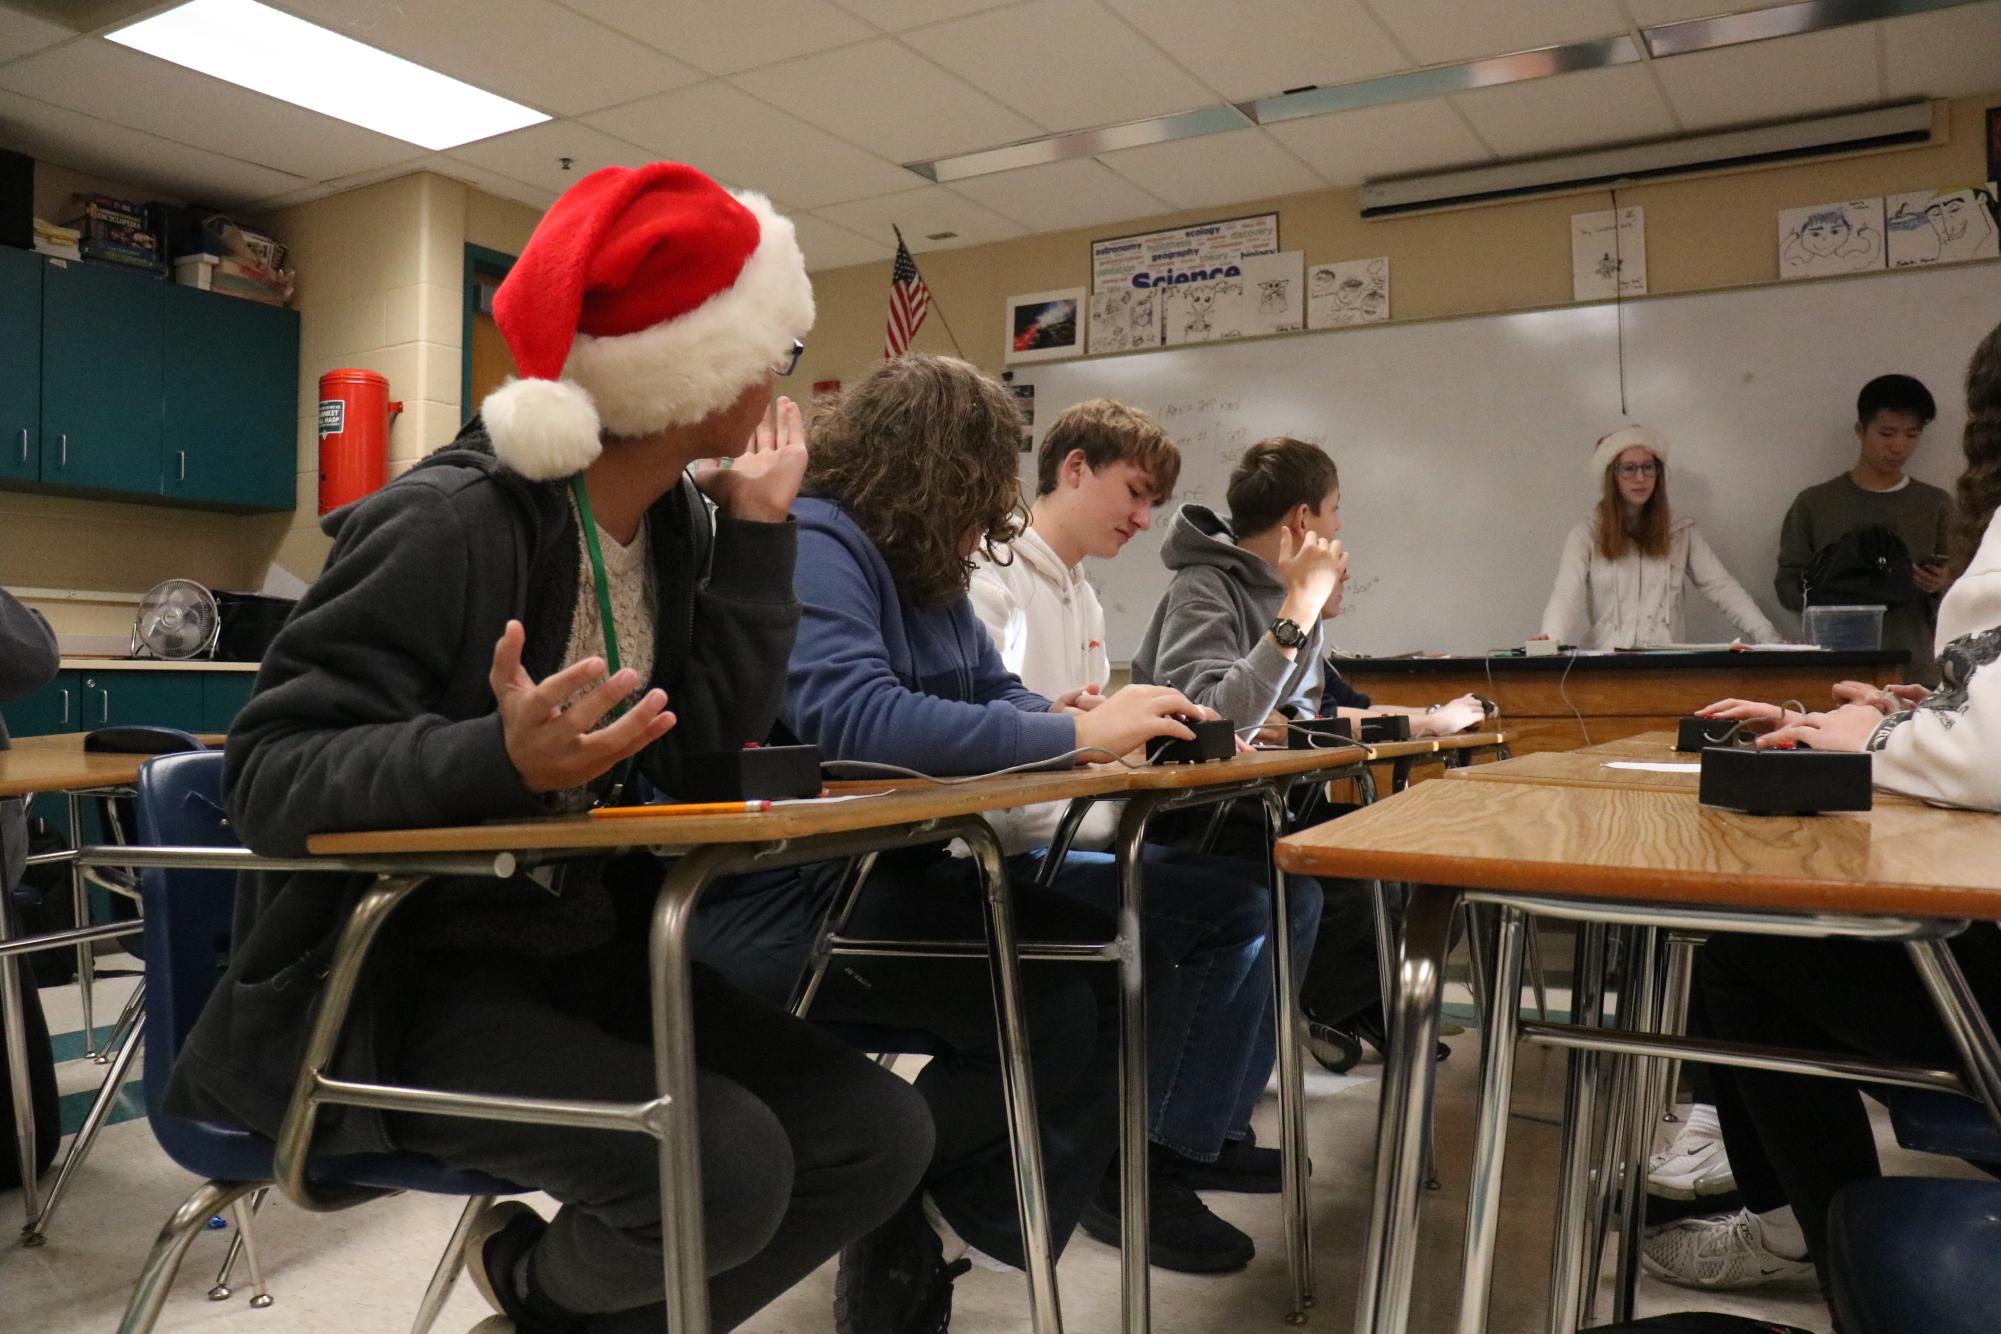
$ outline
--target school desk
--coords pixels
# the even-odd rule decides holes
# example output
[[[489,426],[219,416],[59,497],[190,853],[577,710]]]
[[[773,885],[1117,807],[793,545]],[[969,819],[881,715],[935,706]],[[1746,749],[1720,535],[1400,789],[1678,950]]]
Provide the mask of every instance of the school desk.
[[[1550,1329],[1574,1329],[1586,1294],[1584,1194],[1593,1156],[1588,1128],[1601,1083],[1599,1052],[1616,1053],[1627,1094],[1645,1086],[1656,1059],[1705,1060],[1969,1091],[2001,1122],[2001,1052],[1944,941],[1962,922],[2001,920],[2001,819],[1905,802],[1881,803],[1872,812],[1802,817],[1753,817],[1705,808],[1681,794],[1498,782],[1431,782],[1280,842],[1277,861],[1294,874],[1388,878],[1412,885],[1383,1092],[1371,1237],[1355,1329],[1398,1334],[1407,1326],[1414,1272],[1420,1150],[1431,1100],[1439,991],[1454,906],[1461,897],[1501,907],[1500,947],[1491,980],[1459,1329],[1483,1330],[1498,1211],[1505,1124],[1516,1036],[1571,1049]],[[1847,936],[1904,943],[1963,1055],[1964,1074],[1664,1037],[1647,1031],[1518,1021],[1523,917],[1528,913],[1580,920],[1587,936],[1611,924],[1641,928],[1644,943],[1656,928]],[[1575,1010],[1602,1018],[1602,972],[1581,976]],[[1651,1012],[1651,946],[1632,970],[1639,981],[1634,1016]],[[1635,1196],[1646,1149],[1629,1143],[1627,1195]],[[1588,972],[1604,952],[1587,941],[1579,955]],[[1636,1228],[1620,1262],[1635,1260]]]

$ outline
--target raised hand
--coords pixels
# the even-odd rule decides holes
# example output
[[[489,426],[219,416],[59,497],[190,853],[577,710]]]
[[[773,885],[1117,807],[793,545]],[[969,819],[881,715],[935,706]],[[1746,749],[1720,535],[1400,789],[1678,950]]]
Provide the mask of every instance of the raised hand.
[[[1289,527],[1280,531],[1278,558],[1275,569],[1286,589],[1286,598],[1279,613],[1307,628],[1317,619],[1345,573],[1348,558],[1340,542],[1323,538],[1309,531],[1302,532],[1296,546]]]
[[[741,454],[733,458],[699,461],[690,472],[695,484],[730,517],[757,522],[784,522],[803,480],[809,456],[803,413],[792,399],[780,395],[772,402]]]
[[[627,668],[606,680],[604,660],[589,657],[535,683],[521,663],[526,634],[520,621],[510,620],[495,646],[489,679],[498,705],[507,755],[529,791],[539,793],[563,791],[590,782],[667,733],[677,723],[674,715],[665,711],[666,694],[657,688],[649,691],[620,718],[600,729],[596,725],[640,683],[636,673]],[[596,688],[564,708],[564,702],[594,684]]]

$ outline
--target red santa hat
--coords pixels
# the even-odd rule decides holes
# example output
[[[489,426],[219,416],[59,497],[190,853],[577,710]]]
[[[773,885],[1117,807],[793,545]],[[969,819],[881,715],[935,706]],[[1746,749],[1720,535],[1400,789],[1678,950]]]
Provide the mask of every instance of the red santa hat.
[[[1653,454],[1658,462],[1664,465],[1668,456],[1668,445],[1664,436],[1658,431],[1642,425],[1632,425],[1602,437],[1594,448],[1590,467],[1592,476],[1597,479],[1626,450],[1637,446],[1644,448]]]
[[[524,476],[543,481],[577,474],[600,454],[600,432],[635,437],[700,420],[732,402],[789,352],[814,323],[814,301],[793,227],[760,193],[730,192],[692,166],[655,162],[638,168],[610,167],[591,173],[565,192],[545,214],[494,298],[494,317],[520,372],[484,399],[480,414],[499,460]]]

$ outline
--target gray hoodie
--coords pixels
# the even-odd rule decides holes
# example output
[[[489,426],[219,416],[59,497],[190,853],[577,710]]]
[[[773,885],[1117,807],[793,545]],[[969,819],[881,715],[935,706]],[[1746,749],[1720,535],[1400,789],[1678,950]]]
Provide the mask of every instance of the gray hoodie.
[[[0,589],[0,702],[11,702],[28,697],[53,680],[60,664],[56,639],[42,616],[5,591]],[[0,800],[0,891],[10,895],[23,869],[27,849],[25,803],[17,799]],[[0,720],[0,750],[7,750],[10,744],[4,720]]]
[[[1308,637],[1290,661],[1266,632],[1285,597],[1285,588],[1268,561],[1237,546],[1229,526],[1209,507],[1189,503],[1176,512],[1163,545],[1161,558],[1174,575],[1131,662],[1134,682],[1169,685],[1245,729],[1262,722],[1281,704],[1292,704],[1309,714],[1318,712],[1321,689],[1322,626],[1318,620],[1304,628]]]

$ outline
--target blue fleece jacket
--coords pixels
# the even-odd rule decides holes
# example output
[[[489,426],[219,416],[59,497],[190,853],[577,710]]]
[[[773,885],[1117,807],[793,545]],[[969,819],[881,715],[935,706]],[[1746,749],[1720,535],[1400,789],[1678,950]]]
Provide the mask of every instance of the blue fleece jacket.
[[[1050,701],[1026,689],[1004,666],[966,596],[943,608],[914,609],[900,597],[888,565],[864,530],[835,501],[804,496],[792,506],[799,536],[794,588],[803,611],[790,662],[783,725],[800,741],[818,745],[825,757],[896,764],[938,775],[979,773],[1053,758],[1075,747],[1075,725],[1070,715],[1049,713]]]

